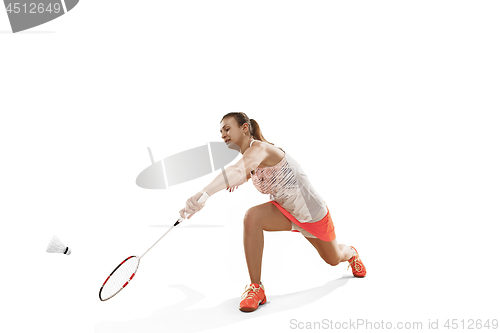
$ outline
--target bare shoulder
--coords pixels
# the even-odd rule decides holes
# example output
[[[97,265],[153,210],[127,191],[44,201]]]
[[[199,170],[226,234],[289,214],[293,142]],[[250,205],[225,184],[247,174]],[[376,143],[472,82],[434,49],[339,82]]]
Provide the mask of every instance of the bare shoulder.
[[[282,150],[275,146],[265,142],[254,141],[251,148],[255,147],[262,152],[265,157],[264,158],[258,167],[263,168],[261,167],[273,166],[280,162],[283,158],[285,154]]]

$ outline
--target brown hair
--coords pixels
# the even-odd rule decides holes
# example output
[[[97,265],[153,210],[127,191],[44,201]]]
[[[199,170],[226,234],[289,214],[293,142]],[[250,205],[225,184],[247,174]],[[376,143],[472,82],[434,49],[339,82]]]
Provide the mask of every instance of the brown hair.
[[[249,119],[247,115],[245,113],[241,112],[232,112],[227,114],[221,119],[221,123],[225,118],[229,117],[233,117],[235,119],[239,126],[243,126],[246,122],[249,126],[250,135],[254,138],[254,139],[269,143],[273,145],[273,144],[267,141],[263,136],[260,127],[257,122],[253,119]]]

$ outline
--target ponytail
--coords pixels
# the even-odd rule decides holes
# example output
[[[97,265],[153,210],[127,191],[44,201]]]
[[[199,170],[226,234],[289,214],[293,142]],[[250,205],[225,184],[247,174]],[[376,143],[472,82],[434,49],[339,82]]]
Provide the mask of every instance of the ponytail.
[[[254,139],[269,143],[269,144],[273,145],[273,144],[267,141],[263,136],[260,127],[257,122],[253,119],[249,119],[247,115],[245,113],[241,112],[232,112],[227,114],[223,117],[221,121],[228,117],[232,117],[235,119],[239,126],[243,126],[246,122],[249,126],[249,130],[250,134]]]
[[[253,138],[271,144],[273,143],[268,142],[263,136],[259,124],[253,119],[248,120],[250,121],[251,134]]]

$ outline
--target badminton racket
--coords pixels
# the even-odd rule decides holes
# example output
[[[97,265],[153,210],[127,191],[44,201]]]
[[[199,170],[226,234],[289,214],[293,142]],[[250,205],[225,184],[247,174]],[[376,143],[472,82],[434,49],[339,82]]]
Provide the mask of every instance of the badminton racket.
[[[138,269],[140,261],[154,246],[176,226],[189,216],[184,217],[186,218],[180,217],[175,223],[175,224],[166,231],[142,256],[130,256],[121,262],[109,275],[100,289],[99,293],[99,297],[102,302],[108,300],[116,295],[127,286],[134,277]],[[198,200],[199,204],[205,202],[209,196],[205,191],[202,196]]]

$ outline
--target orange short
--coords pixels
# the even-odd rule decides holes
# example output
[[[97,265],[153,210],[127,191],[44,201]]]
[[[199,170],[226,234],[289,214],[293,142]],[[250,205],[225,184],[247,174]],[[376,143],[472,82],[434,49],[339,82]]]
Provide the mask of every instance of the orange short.
[[[274,205],[293,223],[320,239],[328,242],[334,240],[336,236],[332,219],[327,207],[327,215],[322,219],[316,222],[308,223],[303,223],[298,221],[294,216],[275,201],[269,201]],[[297,230],[293,230],[291,231],[300,232]]]

